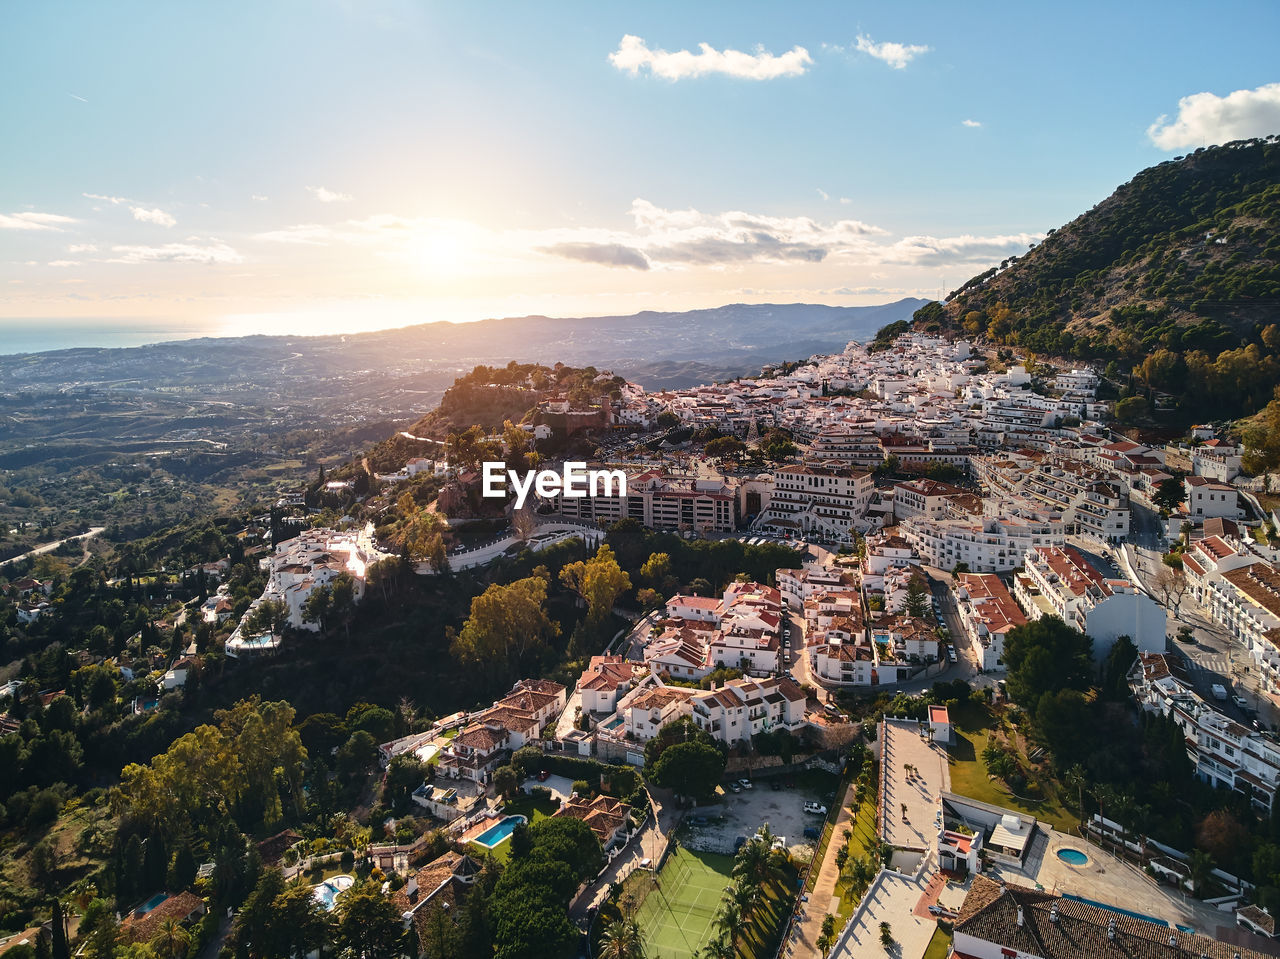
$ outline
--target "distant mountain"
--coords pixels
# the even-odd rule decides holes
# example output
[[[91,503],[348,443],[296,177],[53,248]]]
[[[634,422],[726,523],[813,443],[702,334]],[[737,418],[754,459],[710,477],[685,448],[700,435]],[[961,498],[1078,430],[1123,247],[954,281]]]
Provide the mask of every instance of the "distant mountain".
[[[350,389],[363,377],[437,395],[460,373],[478,364],[504,364],[510,360],[604,367],[654,386],[688,385],[702,372],[672,373],[682,363],[706,364],[706,373],[717,378],[756,371],[763,364],[842,348],[851,339],[868,337],[885,324],[906,318],[927,301],[909,298],[881,306],[846,307],[800,304],[776,305],[736,305],[684,312],[643,312],[626,316],[563,318],[531,316],[457,324],[440,322],[377,332],[322,337],[266,336],[188,340],[133,348],[88,348],[0,357],[0,390],[60,388],[68,384],[111,388],[214,387],[234,380],[248,391],[290,392],[290,384]]]
[[[1050,355],[1113,363],[1112,374],[1126,377],[1134,369],[1139,385],[1192,401],[1195,416],[1234,416],[1255,411],[1268,400],[1280,377],[1280,142],[1275,136],[1200,150],[1143,171],[1089,211],[1049,235],[1033,250],[973,278],[952,294],[945,305],[933,304],[916,313],[917,328],[945,328]]]

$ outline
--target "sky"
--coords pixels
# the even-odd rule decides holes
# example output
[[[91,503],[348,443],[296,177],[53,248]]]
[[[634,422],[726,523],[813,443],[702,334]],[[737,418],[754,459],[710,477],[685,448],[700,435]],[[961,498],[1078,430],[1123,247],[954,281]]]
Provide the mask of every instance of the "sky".
[[[946,292],[1085,211],[1143,168],[1211,143],[1280,132],[1280,6],[1274,0],[1038,3],[936,2],[437,3],[414,0],[223,0],[213,4],[8,0],[0,15],[0,316],[113,325],[139,321],[192,323],[217,332],[332,332],[533,313],[567,316],[700,308],[738,302],[813,302],[859,306]]]

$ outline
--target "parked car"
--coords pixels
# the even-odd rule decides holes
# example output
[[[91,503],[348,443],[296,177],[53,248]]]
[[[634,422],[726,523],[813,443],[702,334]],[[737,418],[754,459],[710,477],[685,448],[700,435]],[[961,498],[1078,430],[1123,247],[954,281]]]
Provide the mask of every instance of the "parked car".
[[[1237,694],[1232,696],[1232,701],[1236,706],[1242,710],[1248,709],[1248,702],[1240,695]]]
[[[807,801],[804,805],[804,810],[806,813],[825,816],[827,813],[827,807],[819,803],[812,801]]]
[[[750,789],[754,787],[750,779],[744,778],[738,780],[738,784],[745,789]]]
[[[549,771],[544,769],[537,774],[537,778],[539,782],[544,782],[548,780],[551,775]]]
[[[730,783],[730,789],[735,793],[742,793],[742,787],[736,782]]]
[[[818,840],[820,837],[820,830],[814,827],[804,827],[803,834],[804,838],[809,839]]]

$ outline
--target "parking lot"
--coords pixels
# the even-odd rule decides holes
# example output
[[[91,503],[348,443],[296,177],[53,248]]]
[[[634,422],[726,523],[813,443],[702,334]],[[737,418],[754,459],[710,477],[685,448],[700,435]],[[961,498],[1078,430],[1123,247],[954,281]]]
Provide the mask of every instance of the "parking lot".
[[[826,816],[804,812],[805,802],[816,802],[829,808],[834,798],[838,780],[836,776],[820,771],[806,771],[795,774],[753,780],[753,787],[736,793],[727,788],[723,802],[696,807],[686,818],[686,825],[679,835],[691,846],[702,845],[709,851],[733,851],[738,837],[753,835],[765,822],[776,836],[783,837],[789,850],[800,851],[807,847],[810,854],[816,842],[803,836],[806,826],[820,833]],[[701,817],[707,820],[704,824],[690,823]],[[780,786],[777,790],[771,788],[774,781]]]

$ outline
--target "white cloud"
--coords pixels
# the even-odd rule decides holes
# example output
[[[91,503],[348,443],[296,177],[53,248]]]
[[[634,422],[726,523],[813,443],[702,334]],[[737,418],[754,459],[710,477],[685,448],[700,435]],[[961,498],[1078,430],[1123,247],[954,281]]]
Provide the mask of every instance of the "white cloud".
[[[929,52],[931,48],[925,45],[904,44],[895,42],[887,42],[875,43],[870,36],[859,34],[856,40],[856,49],[860,52],[865,53],[895,69],[904,69],[916,56]]]
[[[695,266],[725,267],[753,262],[821,262],[830,255],[866,249],[870,244],[868,237],[885,234],[880,228],[851,219],[822,223],[806,217],[780,217],[736,211],[710,215],[693,209],[667,210],[640,198],[634,201],[630,211],[636,231],[627,233],[592,230],[560,231],[561,242],[535,244],[539,252],[602,265],[646,269],[652,266],[680,267]]]
[[[349,202],[354,198],[350,195],[330,190],[322,186],[317,187],[307,187],[307,190],[312,193],[314,197],[322,203]]]
[[[982,127],[982,122],[971,119],[963,119],[962,125],[969,128],[978,128]]]
[[[1177,115],[1171,122],[1166,114],[1161,116],[1146,131],[1154,145],[1166,150],[1225,143],[1233,140],[1269,135],[1280,131],[1280,83],[1270,83],[1251,90],[1241,89],[1222,97],[1204,91],[1179,99]]]
[[[600,265],[615,267],[623,267],[641,270],[650,270],[651,264],[647,256],[639,250],[619,243],[584,243],[561,243],[541,248],[541,252],[568,259]]]
[[[250,196],[252,201],[259,202],[267,202],[269,199],[269,197],[265,195],[254,194]]]
[[[117,255],[106,262],[136,264],[156,262],[168,262],[210,264],[225,264],[242,262],[244,257],[224,242],[212,239],[203,245],[197,242],[170,243],[159,246],[134,246],[120,245],[112,247],[112,251]]]
[[[118,205],[124,203],[129,202],[127,198],[89,193],[81,193],[84,197],[95,200],[103,201],[114,205]]]
[[[706,43],[700,43],[698,54],[686,49],[673,52],[649,49],[642,38],[632,35],[624,35],[617,50],[609,55],[609,60],[618,70],[637,75],[646,68],[655,76],[673,81],[712,74],[721,74],[743,79],[763,80],[802,75],[813,61],[807,50],[797,45],[786,53],[775,55],[758,46],[753,54],[727,48],[720,52]]]
[[[60,259],[62,260],[57,260],[49,261],[46,265],[50,267],[56,267],[58,268],[80,266],[81,265],[80,261]]]
[[[68,253],[75,253],[96,252],[98,248],[93,244],[73,244],[68,247]]]
[[[848,205],[852,202],[851,198],[847,197],[840,197],[839,200],[840,204],[844,205]]]
[[[819,194],[823,201],[828,201],[830,198],[829,194],[824,190],[820,188],[817,188],[817,193]]]
[[[73,218],[55,214],[32,212],[19,212],[9,215],[0,214],[0,229],[40,231],[60,231],[62,225],[78,222]]]
[[[975,264],[996,261],[1013,254],[1023,255],[1031,244],[1043,240],[1044,234],[1021,233],[1008,235],[982,236],[964,235],[953,237],[910,236],[896,242],[884,250],[883,262],[918,265],[948,263],[961,264]]]
[[[150,209],[134,206],[131,211],[135,220],[154,224],[166,227],[176,226],[176,219],[168,213],[158,208]]]

